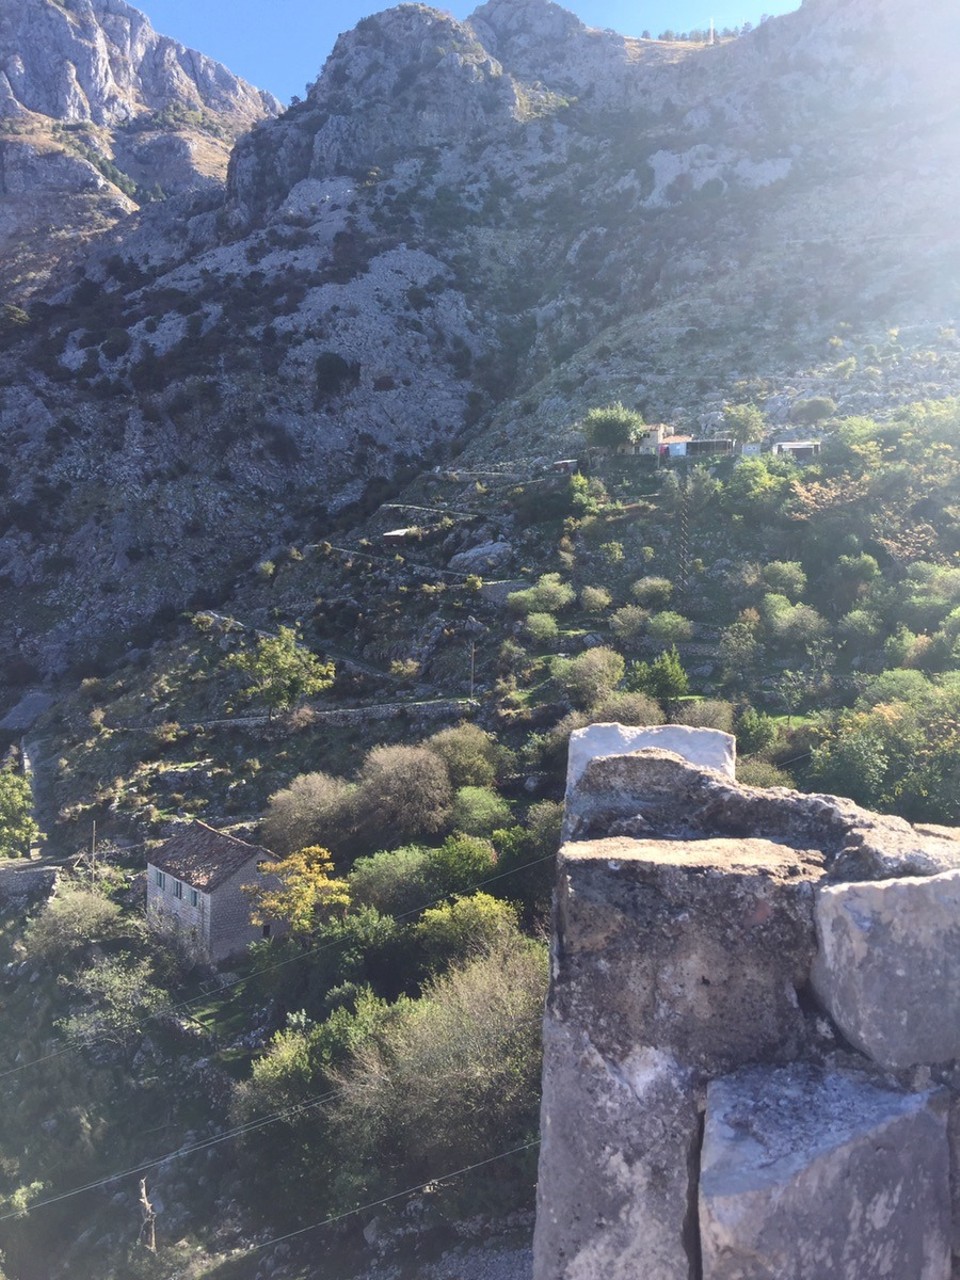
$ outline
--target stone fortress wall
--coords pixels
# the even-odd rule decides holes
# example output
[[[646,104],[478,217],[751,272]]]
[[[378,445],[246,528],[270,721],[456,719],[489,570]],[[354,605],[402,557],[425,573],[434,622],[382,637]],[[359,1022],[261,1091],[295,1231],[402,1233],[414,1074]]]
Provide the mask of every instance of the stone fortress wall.
[[[843,799],[739,786],[734,779],[735,743],[727,734],[672,726],[646,730],[594,725],[573,735],[557,885],[550,991],[545,1019],[544,1093],[534,1280],[949,1280],[960,1271],[960,830],[912,826],[900,819],[870,813]]]

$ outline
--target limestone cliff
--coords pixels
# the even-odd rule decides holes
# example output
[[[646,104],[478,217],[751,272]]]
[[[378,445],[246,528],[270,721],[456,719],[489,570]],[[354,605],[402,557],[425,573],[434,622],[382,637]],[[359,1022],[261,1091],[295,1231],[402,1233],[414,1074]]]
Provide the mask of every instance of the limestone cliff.
[[[0,195],[3,205],[0,247],[4,261],[3,284],[16,295],[34,291],[63,254],[136,208],[144,199],[217,184],[224,179],[231,144],[240,133],[282,109],[273,96],[251,87],[213,60],[155,32],[144,15],[121,0],[2,0],[0,7]],[[59,244],[51,255],[51,234]]]

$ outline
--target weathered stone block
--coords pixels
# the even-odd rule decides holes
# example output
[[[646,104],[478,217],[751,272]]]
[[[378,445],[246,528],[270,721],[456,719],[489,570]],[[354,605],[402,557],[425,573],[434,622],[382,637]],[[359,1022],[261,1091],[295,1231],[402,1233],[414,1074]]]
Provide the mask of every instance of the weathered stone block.
[[[621,1061],[604,1059],[582,1030],[571,1028],[546,1017],[543,1109],[534,1280],[691,1280],[696,1274],[696,1165],[700,1136],[699,1109],[691,1076],[670,1055],[654,1049],[635,1049]]]
[[[751,1069],[712,1083],[708,1088],[699,1198],[703,1280],[922,1280],[946,1280],[950,1275],[950,1200],[945,1105],[938,1093],[905,1094],[879,1085],[861,1073],[823,1072],[806,1064],[780,1069]]]
[[[736,742],[733,736],[719,730],[678,725],[642,726],[627,726],[617,723],[598,723],[575,731],[571,734],[568,759],[567,782],[568,790],[577,783],[588,761],[604,756],[625,754],[641,749],[650,748],[672,752],[694,765],[717,770],[731,779],[735,778]]]
[[[624,1061],[637,1046],[654,1046],[691,1067],[707,1071],[728,1070],[751,1061],[787,1061],[809,1042],[810,1027],[799,1006],[796,992],[807,984],[816,942],[813,921],[813,886],[822,874],[822,858],[818,852],[801,852],[763,840],[644,841],[618,838],[565,844],[560,853],[556,902],[556,950],[550,1005],[557,1018],[573,1027],[588,1028],[593,1045],[609,1060]]]
[[[888,1070],[960,1059],[960,870],[937,875],[822,887],[816,897],[816,917],[819,951],[813,970],[814,987],[827,1010],[852,1044]]]

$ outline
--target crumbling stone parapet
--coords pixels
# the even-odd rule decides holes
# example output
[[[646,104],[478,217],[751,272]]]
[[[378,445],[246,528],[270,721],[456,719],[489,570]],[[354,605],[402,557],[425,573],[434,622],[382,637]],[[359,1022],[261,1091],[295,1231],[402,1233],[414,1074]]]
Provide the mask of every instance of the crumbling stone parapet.
[[[568,781],[565,843],[558,861],[551,985],[546,1022],[541,1161],[534,1280],[876,1280],[947,1280],[960,1196],[948,1153],[960,1150],[960,851],[953,831],[914,828],[900,819],[870,813],[841,798],[739,786],[729,770],[693,764],[670,751],[631,746],[639,739],[602,725],[592,740],[605,753],[591,759],[580,741]],[[730,1131],[731,1106],[758,1130],[744,1142]],[[806,1107],[812,1114],[803,1126],[792,1120]],[[823,1240],[806,1240],[818,1221]]]

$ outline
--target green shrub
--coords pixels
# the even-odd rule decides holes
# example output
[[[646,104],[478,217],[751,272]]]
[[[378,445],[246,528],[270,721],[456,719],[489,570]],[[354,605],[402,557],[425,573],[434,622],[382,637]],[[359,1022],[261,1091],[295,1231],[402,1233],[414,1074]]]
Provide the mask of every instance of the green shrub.
[[[32,842],[39,836],[39,828],[32,816],[33,799],[31,786],[27,777],[9,768],[2,768],[0,772],[0,856],[15,857],[29,855]]]
[[[763,580],[772,592],[782,594],[792,601],[796,601],[803,596],[807,583],[807,578],[799,562],[773,561],[765,565],[762,571]]]
[[[423,746],[385,745],[373,748],[366,758],[359,779],[356,799],[361,831],[385,843],[396,843],[441,831],[447,825],[453,796],[447,767],[437,754]]]
[[[455,795],[451,821],[455,830],[474,836],[489,836],[495,829],[508,823],[511,815],[510,808],[506,801],[489,787],[466,786],[458,789]]]
[[[582,708],[590,707],[614,689],[624,676],[625,664],[622,656],[613,649],[606,646],[597,646],[573,658],[555,661],[553,671],[553,677],[575,705]]]
[[[349,1203],[424,1181],[499,1153],[537,1133],[540,1085],[540,1028],[546,980],[546,948],[511,940],[429,982],[420,1000],[406,1003],[394,1018],[357,1048],[340,1074],[341,1092],[333,1116],[333,1135],[350,1187]],[[499,1161],[492,1172],[478,1173],[488,1190],[513,1208],[530,1192],[533,1160],[512,1167]],[[477,1186],[464,1188],[457,1189],[475,1203]]]
[[[541,576],[533,587],[511,593],[507,597],[507,604],[510,609],[519,614],[524,615],[535,612],[554,614],[573,602],[576,594],[574,589],[569,583],[563,582],[558,573],[549,573]]]
[[[740,712],[736,721],[735,731],[738,751],[745,755],[756,754],[771,746],[776,739],[778,730],[775,721],[769,716],[751,706],[746,706]]]
[[[24,942],[29,956],[53,967],[59,967],[69,958],[95,943],[99,944],[129,933],[132,925],[124,921],[119,905],[96,889],[76,879],[61,877],[54,895],[30,921],[25,931]]]
[[[438,755],[447,767],[451,783],[456,788],[467,786],[489,786],[495,779],[500,762],[503,756],[503,750],[493,736],[474,724],[467,722],[441,730],[421,743],[424,747]]]
[[[511,904],[483,892],[477,892],[467,896],[457,896],[453,901],[425,911],[414,932],[426,956],[429,967],[435,971],[446,968],[452,963],[464,963],[501,943],[505,946],[522,946],[522,940],[519,933],[517,909]]]
[[[605,696],[590,709],[590,718],[595,722],[616,722],[633,726],[646,726],[662,724],[664,720],[663,712],[655,699],[643,692],[616,691]]]
[[[613,612],[610,621],[610,629],[614,636],[626,646],[635,646],[642,637],[650,614],[638,605],[626,605]]]
[[[402,917],[422,907],[431,898],[427,883],[428,853],[423,847],[412,845],[359,858],[354,863],[348,878],[351,899],[357,905],[374,907],[380,914]]]
[[[611,593],[602,587],[586,586],[580,591],[580,603],[585,612],[592,614],[601,613],[609,607],[612,602]]]
[[[620,401],[606,406],[592,408],[581,423],[580,427],[589,443],[598,447],[615,448],[631,444],[642,435],[644,427],[643,417],[640,413],[627,409]]]
[[[559,633],[558,623],[552,615],[547,613],[530,613],[524,620],[523,629],[527,636],[538,646],[550,646],[556,643]]]
[[[729,733],[733,733],[734,715],[733,703],[715,699],[698,699],[679,704],[674,714],[674,719],[677,723],[694,727],[713,728]]]
[[[311,845],[319,845],[337,851],[342,845],[342,837],[352,826],[351,805],[353,789],[345,780],[317,770],[313,773],[297,775],[288,787],[275,793],[270,797],[261,828],[261,838],[264,844],[274,852],[285,855]]]
[[[143,1035],[143,1023],[169,1004],[169,996],[152,982],[152,968],[149,961],[125,956],[102,956],[70,982],[70,986],[83,1000],[82,1006],[58,1024],[69,1039],[89,1043],[104,1041],[128,1051]]]
[[[693,624],[681,614],[673,611],[662,611],[652,615],[647,624],[648,636],[657,643],[668,644],[675,644],[689,640],[693,634]]]
[[[763,760],[753,759],[738,760],[737,767],[737,780],[746,785],[760,787],[787,787],[793,789],[795,785],[794,780],[789,773]]]
[[[661,703],[670,702],[685,696],[688,692],[689,682],[675,646],[663,652],[652,663],[640,662],[632,664],[627,677],[628,687],[633,691],[648,694],[658,699]]]
[[[432,896],[447,896],[472,892],[479,883],[494,872],[496,865],[496,851],[489,840],[466,834],[455,834],[448,837],[439,848],[432,848],[427,851],[426,871],[428,887]]]
[[[632,584],[631,593],[638,604],[654,608],[661,607],[667,604],[673,592],[673,583],[665,577],[651,576],[645,576]]]

